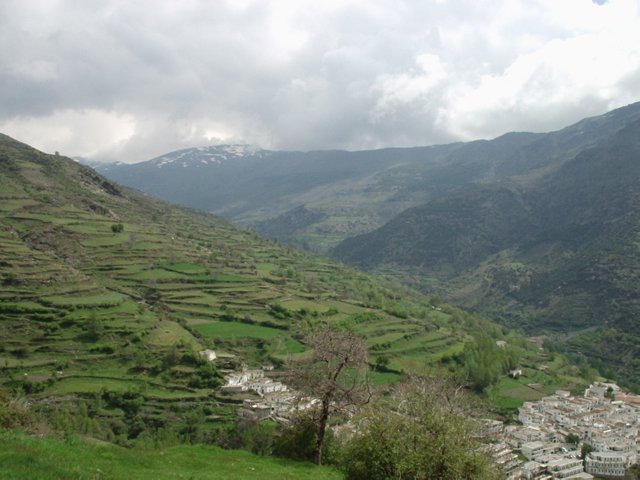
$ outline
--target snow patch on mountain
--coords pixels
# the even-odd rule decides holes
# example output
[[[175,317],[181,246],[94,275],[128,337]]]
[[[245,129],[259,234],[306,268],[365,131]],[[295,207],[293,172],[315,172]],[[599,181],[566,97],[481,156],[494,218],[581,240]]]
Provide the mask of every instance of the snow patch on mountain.
[[[156,159],[152,160],[156,167],[161,168],[166,165],[176,162],[182,162],[183,167],[196,164],[204,165],[221,164],[226,161],[240,159],[248,157],[261,158],[265,156],[268,152],[258,147],[251,145],[219,145],[215,146],[203,146],[172,152]]]

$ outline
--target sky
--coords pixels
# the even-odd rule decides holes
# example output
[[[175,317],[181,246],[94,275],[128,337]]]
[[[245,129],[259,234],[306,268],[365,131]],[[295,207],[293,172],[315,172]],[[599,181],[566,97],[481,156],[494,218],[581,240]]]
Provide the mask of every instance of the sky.
[[[303,150],[417,146],[495,137],[509,131],[550,131],[640,100],[640,0],[68,0],[0,0],[0,131],[42,150],[99,161],[138,162],[185,147],[227,143],[246,143],[270,149]]]

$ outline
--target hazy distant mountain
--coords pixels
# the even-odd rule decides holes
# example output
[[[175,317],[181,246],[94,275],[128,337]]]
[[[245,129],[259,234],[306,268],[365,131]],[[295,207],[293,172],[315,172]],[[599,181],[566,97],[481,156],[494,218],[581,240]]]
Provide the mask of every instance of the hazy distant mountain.
[[[262,150],[253,146],[234,145],[191,148],[170,153],[149,161],[136,164],[101,165],[97,169],[114,180],[139,189],[163,199],[223,215],[239,224],[253,227],[266,236],[326,253],[344,239],[376,229],[406,209],[446,195],[470,183],[486,183],[499,178],[516,176],[524,183],[545,173],[623,126],[627,120],[638,115],[638,106],[631,106],[603,116],[587,119],[560,131],[547,134],[510,133],[493,140],[425,147],[387,149],[355,152],[339,151],[294,152]]]
[[[421,162],[435,164],[457,146],[432,147],[417,149],[391,149],[368,152],[329,151],[303,152],[269,151],[245,146],[215,146],[188,149],[170,153],[149,161],[131,165],[105,165],[97,168],[104,174],[117,181],[170,201],[223,215],[243,225],[252,226],[275,238],[293,243],[304,243],[321,250],[327,241],[330,246],[351,235],[372,230],[403,210],[429,198],[428,192],[421,191],[397,196],[396,183],[404,184],[414,180],[413,175],[406,179],[398,166]],[[312,214],[314,221],[303,225],[294,220],[301,207]],[[392,178],[397,175],[403,176],[396,181]]]

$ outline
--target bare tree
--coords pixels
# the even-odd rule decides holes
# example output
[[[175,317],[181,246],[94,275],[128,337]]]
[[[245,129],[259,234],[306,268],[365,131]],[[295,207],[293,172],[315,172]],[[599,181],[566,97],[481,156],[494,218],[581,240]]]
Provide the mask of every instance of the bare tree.
[[[353,407],[367,403],[372,398],[367,373],[367,349],[365,340],[352,332],[324,329],[309,336],[307,342],[313,351],[309,357],[301,360],[288,360],[288,382],[303,395],[317,399],[317,406],[311,411],[316,429],[316,436],[312,459],[317,464],[321,464],[326,430],[330,416],[337,412],[349,412]]]

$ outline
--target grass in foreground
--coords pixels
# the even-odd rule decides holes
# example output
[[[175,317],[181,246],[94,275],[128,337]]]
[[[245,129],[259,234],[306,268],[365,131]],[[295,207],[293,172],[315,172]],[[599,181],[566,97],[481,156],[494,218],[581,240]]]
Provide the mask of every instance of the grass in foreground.
[[[40,438],[28,436],[15,431],[0,431],[0,470],[4,480],[22,479],[45,480],[63,479],[68,480],[95,480],[118,479],[136,480],[189,479],[195,480],[218,479],[236,480],[275,479],[300,479],[337,480],[343,478],[340,473],[332,469],[307,463],[295,462],[268,457],[260,457],[244,451],[224,450],[216,447],[200,445],[184,445],[154,450],[128,449],[105,443],[91,443],[77,438],[62,440],[49,437]]]

